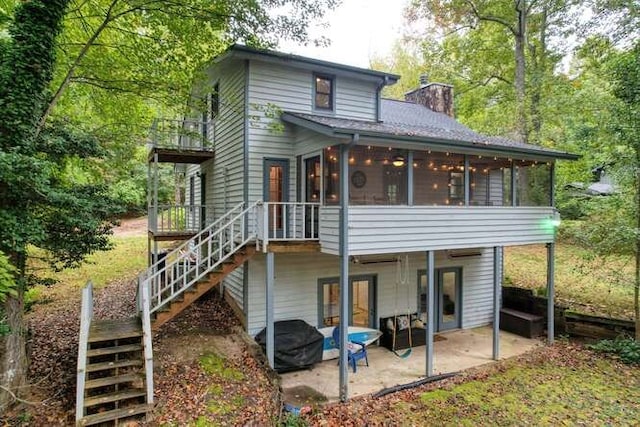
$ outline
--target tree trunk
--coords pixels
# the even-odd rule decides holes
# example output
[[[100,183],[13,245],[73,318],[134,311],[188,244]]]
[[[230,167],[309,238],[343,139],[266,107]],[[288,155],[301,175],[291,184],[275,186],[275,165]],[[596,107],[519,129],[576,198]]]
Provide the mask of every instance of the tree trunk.
[[[17,297],[7,296],[4,306],[7,317],[10,330],[8,335],[4,337],[4,348],[0,358],[0,362],[2,367],[0,381],[0,413],[4,411],[10,405],[23,393],[26,384],[28,364],[26,352],[26,342],[27,330],[24,323],[23,310],[23,292],[20,290]]]
[[[548,11],[546,6],[543,6],[541,13],[538,19],[540,19],[538,32],[539,36],[539,48],[533,43],[529,43],[530,56],[531,60],[530,65],[532,79],[531,77],[529,88],[530,94],[530,116],[531,128],[528,137],[530,143],[537,144],[541,143],[541,132],[543,123],[543,119],[540,107],[543,96],[543,88],[547,72],[547,61],[548,53],[546,48],[548,17]]]
[[[517,124],[517,129],[520,141],[526,143],[528,140],[528,136],[526,110],[526,99],[525,78],[526,66],[525,57],[526,35],[526,21],[527,9],[525,0],[515,0],[515,7],[517,14],[517,27],[514,33],[515,41],[515,82],[516,102]]]
[[[635,339],[640,342],[640,147],[636,147],[636,189],[635,187],[636,195],[636,236],[635,259],[635,272],[634,295],[635,323]]]

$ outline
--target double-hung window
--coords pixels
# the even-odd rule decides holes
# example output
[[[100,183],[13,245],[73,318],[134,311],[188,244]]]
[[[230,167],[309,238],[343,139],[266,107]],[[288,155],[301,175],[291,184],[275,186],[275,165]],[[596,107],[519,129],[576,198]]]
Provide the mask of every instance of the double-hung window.
[[[316,74],[314,77],[314,93],[315,97],[314,102],[314,108],[318,110],[333,111],[334,107],[335,85],[335,79],[331,76]]]

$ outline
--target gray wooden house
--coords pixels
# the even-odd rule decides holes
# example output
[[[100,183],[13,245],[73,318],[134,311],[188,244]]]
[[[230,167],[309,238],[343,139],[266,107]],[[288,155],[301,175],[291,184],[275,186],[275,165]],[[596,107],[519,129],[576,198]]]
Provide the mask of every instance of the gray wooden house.
[[[152,189],[161,164],[173,164],[185,191],[176,205],[160,205],[153,190],[149,202],[149,241],[151,265],[140,281],[141,317],[150,317],[149,327],[158,327],[214,286],[218,286],[250,335],[267,327],[267,356],[273,362],[273,322],[300,318],[316,327],[345,324],[379,328],[383,318],[409,312],[424,321],[427,351],[427,372],[430,376],[434,332],[494,324],[494,358],[498,352],[498,321],[503,247],[545,243],[548,248],[548,290],[553,302],[553,253],[557,215],[553,200],[554,167],[556,160],[578,158],[573,154],[478,134],[453,119],[453,87],[422,80],[404,101],[383,99],[381,89],[398,81],[397,75],[238,45],[234,45],[210,63],[204,79],[193,91],[201,101],[192,117],[176,122],[158,121],[153,128],[149,160]],[[158,256],[158,241],[184,240],[175,252]],[[340,363],[340,397],[347,399],[347,363]],[[346,343],[344,327],[340,339]]]

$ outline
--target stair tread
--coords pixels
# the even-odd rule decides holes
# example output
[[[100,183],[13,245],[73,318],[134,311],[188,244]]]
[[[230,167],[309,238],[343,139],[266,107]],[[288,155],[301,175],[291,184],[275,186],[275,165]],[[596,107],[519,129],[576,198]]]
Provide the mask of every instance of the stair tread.
[[[143,349],[142,344],[130,344],[126,345],[108,347],[93,349],[87,349],[87,357],[106,355],[120,353],[131,352],[136,351],[140,351]]]
[[[119,339],[142,336],[142,328],[140,319],[136,317],[113,320],[101,320],[92,322],[89,332],[89,342],[95,342]]]
[[[117,384],[130,382],[137,381],[144,377],[140,374],[135,373],[133,374],[129,374],[113,376],[89,380],[85,381],[85,389],[95,388],[100,387]]]
[[[97,424],[109,421],[132,416],[145,413],[149,410],[149,406],[146,404],[135,405],[135,406],[107,411],[85,416],[79,421],[79,425],[84,425],[82,426]]]
[[[88,407],[122,400],[145,396],[147,392],[143,389],[138,388],[126,390],[112,392],[84,398],[84,407]]]
[[[86,368],[87,372],[92,372],[109,369],[119,368],[133,366],[142,366],[142,359],[125,359],[127,360],[112,361],[96,363],[88,364]]]

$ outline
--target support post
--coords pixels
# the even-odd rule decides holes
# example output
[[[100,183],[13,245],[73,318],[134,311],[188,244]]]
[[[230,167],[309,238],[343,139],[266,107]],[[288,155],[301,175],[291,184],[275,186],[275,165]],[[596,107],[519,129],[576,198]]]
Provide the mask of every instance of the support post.
[[[470,191],[471,187],[470,176],[470,168],[469,155],[464,154],[464,205],[469,207],[470,201]]]
[[[155,221],[153,225],[154,232],[158,232],[158,220],[159,222],[158,213],[158,204],[159,206],[158,198],[159,176],[159,165],[158,154],[157,151],[154,155],[154,166],[153,193],[152,200],[153,220]]]
[[[555,163],[551,163],[550,166],[550,185],[549,192],[550,190],[549,200],[550,204],[549,205],[553,207],[555,206],[555,180],[556,182],[555,173]]]
[[[511,206],[517,206],[517,187],[516,189],[517,183],[516,174],[517,168],[515,164],[515,162],[512,158],[510,166],[511,170],[511,172],[510,183],[511,181],[511,199],[512,197],[511,203],[512,201]]]
[[[433,337],[434,333],[435,311],[435,270],[434,251],[427,251],[427,310],[426,345],[426,376],[430,378],[433,374],[433,364],[434,342]]]
[[[493,282],[494,286],[493,297],[493,351],[492,356],[494,360],[499,360],[500,355],[499,347],[500,349],[500,332],[499,328],[500,314],[500,300],[501,286],[500,273],[501,269],[500,266],[501,252],[499,247],[493,247]]]
[[[414,205],[414,168],[414,152],[411,150],[408,151],[407,162],[407,203],[410,207]]]
[[[340,200],[340,311],[339,349],[340,347],[339,364],[339,391],[340,401],[345,402],[348,398],[348,357],[347,353],[349,312],[350,303],[349,298],[349,267],[348,236],[349,177],[349,150],[357,141],[359,137],[356,133],[351,143],[340,146],[340,190],[339,194]]]
[[[555,323],[554,319],[555,311],[554,303],[555,299],[554,276],[554,272],[555,268],[554,264],[555,250],[555,243],[547,243],[547,321],[548,343],[553,345],[554,341]]]
[[[274,286],[274,282],[275,278],[274,269],[275,264],[274,259],[274,252],[267,252],[266,255],[266,350],[268,362],[271,368],[275,368],[274,363]]]

